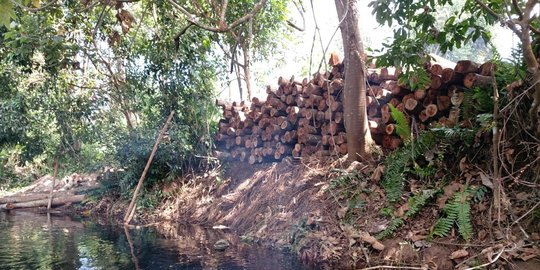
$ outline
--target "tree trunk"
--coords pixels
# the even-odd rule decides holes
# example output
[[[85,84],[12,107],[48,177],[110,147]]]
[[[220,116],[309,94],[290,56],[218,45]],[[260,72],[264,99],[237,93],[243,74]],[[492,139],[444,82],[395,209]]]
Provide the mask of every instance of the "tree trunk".
[[[338,18],[341,22],[340,28],[343,41],[345,71],[344,90],[344,112],[345,124],[347,132],[347,142],[348,156],[349,160],[359,160],[366,157],[368,153],[368,145],[372,143],[371,135],[369,130],[367,114],[366,97],[366,79],[364,63],[364,50],[358,25],[358,12],[355,0],[335,0],[335,2]]]
[[[242,47],[243,52],[244,64],[243,68],[244,74],[244,80],[245,80],[248,98],[247,100],[251,100],[253,96],[252,91],[253,90],[251,82],[251,73],[250,69],[251,59],[250,52],[251,54],[252,38],[252,22],[253,21],[249,20],[248,25],[248,35]]]
[[[243,90],[241,80],[240,70],[240,66],[239,64],[235,64],[234,67],[237,79],[237,83],[239,88],[239,94],[240,100],[243,100]],[[229,98],[232,98],[230,94],[229,93]]]

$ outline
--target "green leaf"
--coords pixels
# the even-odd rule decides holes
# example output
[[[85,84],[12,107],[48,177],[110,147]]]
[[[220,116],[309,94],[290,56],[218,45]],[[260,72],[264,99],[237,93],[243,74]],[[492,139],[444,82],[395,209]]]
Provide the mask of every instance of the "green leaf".
[[[395,108],[392,104],[388,104],[390,109],[392,118],[396,121],[396,127],[397,127],[396,131],[399,136],[405,141],[407,141],[410,137],[410,129],[409,124],[403,112],[400,111]]]
[[[9,0],[0,0],[0,26],[2,25],[8,28],[10,27],[10,23],[12,18],[15,18],[14,6],[13,3]]]

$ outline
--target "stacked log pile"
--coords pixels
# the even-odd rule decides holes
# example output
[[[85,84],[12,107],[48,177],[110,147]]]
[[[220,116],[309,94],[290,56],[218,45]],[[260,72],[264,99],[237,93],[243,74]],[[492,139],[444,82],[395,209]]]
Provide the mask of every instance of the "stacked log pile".
[[[343,103],[343,65],[336,56],[332,55],[330,62],[332,70],[328,72],[315,74],[311,80],[305,79],[301,81],[279,77],[277,89],[268,86],[266,90],[267,96],[265,102],[255,97],[249,102],[237,102],[229,103],[217,100],[216,104],[223,108],[223,118],[219,123],[219,129],[216,139],[219,149],[229,153],[231,158],[249,162],[251,164],[279,160],[286,156],[301,157],[315,155],[321,156],[342,155],[347,154],[347,139],[344,126]],[[446,126],[453,126],[459,121],[460,107],[464,99],[464,94],[469,88],[489,86],[492,81],[493,64],[490,62],[480,65],[470,61],[461,61],[453,68],[445,68],[438,64],[426,65],[430,75],[430,84],[414,91],[398,82],[399,70],[395,71],[386,68],[369,70],[367,96],[369,127],[375,142],[384,148],[394,150],[403,143],[396,133],[396,124],[390,112],[390,104],[404,113],[411,126],[417,130],[424,130],[434,123]]]

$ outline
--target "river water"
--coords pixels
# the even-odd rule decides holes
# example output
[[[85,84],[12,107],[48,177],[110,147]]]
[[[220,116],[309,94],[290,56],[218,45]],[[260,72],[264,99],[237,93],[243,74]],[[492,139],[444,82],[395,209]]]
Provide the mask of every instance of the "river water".
[[[305,269],[292,255],[251,244],[244,243],[231,234],[220,231],[198,227],[170,225],[165,227],[155,228],[126,229],[118,226],[101,225],[87,220],[75,220],[67,216],[58,217],[22,211],[12,211],[8,213],[0,211],[0,269],[147,269]],[[213,244],[222,237],[231,243],[231,247],[224,251],[213,250]]]

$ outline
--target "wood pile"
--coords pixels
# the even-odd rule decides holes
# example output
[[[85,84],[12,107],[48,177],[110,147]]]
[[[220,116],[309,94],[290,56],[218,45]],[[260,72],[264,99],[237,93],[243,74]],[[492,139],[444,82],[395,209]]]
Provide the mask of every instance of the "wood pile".
[[[334,53],[330,60],[331,71],[324,73],[316,73],[311,80],[306,78],[301,81],[279,77],[278,88],[266,87],[267,97],[265,101],[255,98],[248,102],[226,102],[217,100],[215,104],[222,107],[223,115],[216,138],[218,148],[230,158],[248,162],[251,164],[279,160],[286,156],[301,157],[316,155],[320,156],[343,155],[347,153],[347,139],[344,126],[343,103],[343,65]],[[445,67],[438,64],[426,65],[431,81],[426,87],[413,91],[405,85],[398,83],[399,70],[386,69],[368,69],[367,87],[367,97],[369,126],[373,139],[384,148],[392,150],[397,148],[403,143],[396,133],[396,124],[390,113],[390,104],[404,113],[411,126],[418,130],[424,130],[434,123],[438,123],[444,126],[453,126],[459,121],[460,107],[464,99],[464,94],[468,88],[489,86],[492,81],[493,64],[490,62],[480,65],[470,61],[459,61],[455,67]]]

